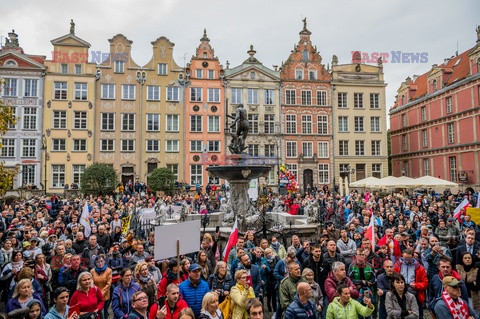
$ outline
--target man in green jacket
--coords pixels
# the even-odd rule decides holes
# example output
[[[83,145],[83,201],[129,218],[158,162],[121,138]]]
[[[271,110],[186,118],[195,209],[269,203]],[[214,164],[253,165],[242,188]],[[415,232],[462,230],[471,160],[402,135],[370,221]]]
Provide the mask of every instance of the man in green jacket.
[[[293,302],[294,298],[297,293],[297,287],[298,283],[307,281],[301,276],[300,266],[296,262],[292,262],[288,264],[289,276],[283,279],[280,283],[279,288],[280,304],[283,311],[285,311],[289,305]]]
[[[332,303],[330,303],[327,309],[326,319],[358,319],[359,316],[363,317],[367,317],[371,315],[375,309],[369,297],[364,297],[364,302],[367,306],[364,306],[354,299],[350,298],[350,290],[345,284],[341,284],[337,287],[337,291],[340,297],[335,297]]]

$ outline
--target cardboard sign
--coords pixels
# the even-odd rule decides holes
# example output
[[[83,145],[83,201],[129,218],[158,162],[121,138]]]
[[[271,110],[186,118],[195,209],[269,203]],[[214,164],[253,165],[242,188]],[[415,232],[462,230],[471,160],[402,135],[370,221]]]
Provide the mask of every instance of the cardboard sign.
[[[155,260],[159,260],[167,258],[176,257],[177,255],[177,240],[180,240],[180,255],[186,254],[199,251],[199,247],[201,227],[201,221],[199,218],[198,220],[167,225],[155,226],[155,239],[154,256]]]

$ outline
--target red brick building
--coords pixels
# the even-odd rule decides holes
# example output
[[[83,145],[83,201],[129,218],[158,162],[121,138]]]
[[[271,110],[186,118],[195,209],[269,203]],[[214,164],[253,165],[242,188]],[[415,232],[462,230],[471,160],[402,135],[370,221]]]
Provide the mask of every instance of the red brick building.
[[[303,189],[309,185],[332,185],[332,164],[331,160],[333,156],[331,150],[332,135],[331,122],[331,76],[322,63],[322,57],[310,40],[311,33],[306,26],[306,20],[304,20],[304,28],[299,32],[300,40],[286,61],[281,67],[282,95],[281,101],[284,151],[283,158],[289,170],[296,175],[298,182]]]
[[[434,64],[429,71],[419,76],[408,77],[398,90],[396,101],[390,112],[391,146],[391,152],[393,175],[399,176],[403,175],[413,177],[429,175],[456,182],[463,186],[472,185],[480,185],[480,104],[479,100],[480,88],[480,27],[478,27],[476,46],[462,53],[447,59],[441,65]]]

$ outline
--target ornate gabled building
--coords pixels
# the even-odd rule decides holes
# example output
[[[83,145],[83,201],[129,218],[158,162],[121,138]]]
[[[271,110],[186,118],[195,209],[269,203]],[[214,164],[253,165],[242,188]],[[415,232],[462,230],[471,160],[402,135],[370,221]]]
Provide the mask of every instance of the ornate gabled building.
[[[283,159],[289,170],[296,175],[298,183],[304,191],[308,186],[321,185],[332,185],[332,176],[333,172],[332,157],[331,95],[330,74],[322,63],[322,57],[310,40],[311,33],[307,28],[307,23],[305,18],[303,28],[299,33],[300,39],[281,68],[282,92],[281,102],[282,116],[281,121],[283,128]]]
[[[227,100],[225,110],[225,115],[235,116],[235,110],[238,104],[243,104],[247,110],[250,127],[246,143],[249,147],[248,154],[253,157],[258,158],[253,161],[260,164],[265,157],[265,163],[274,163],[276,158],[278,158],[281,151],[280,102],[280,97],[279,93],[280,85],[280,76],[279,71],[265,67],[255,56],[256,52],[251,45],[247,52],[249,56],[242,64],[231,69],[227,67],[225,71],[225,77],[226,81],[225,86]],[[272,169],[267,178],[260,178],[259,185],[266,185],[274,187],[278,187],[278,165],[277,170]],[[227,125],[225,133],[224,147],[226,148],[231,141],[230,129]],[[273,161],[267,158],[274,158]]]
[[[185,171],[187,175],[185,181],[190,185],[220,184],[220,180],[209,175],[205,169],[208,165],[223,165],[225,150],[225,137],[224,133],[225,125],[225,100],[223,83],[224,71],[210,44],[210,40],[205,29],[203,36],[200,40],[200,44],[187,67],[186,72],[189,76],[185,99]]]
[[[39,188],[43,185],[41,160],[42,156],[42,130],[44,78],[46,68],[44,62],[46,57],[42,56],[26,54],[19,44],[18,36],[13,29],[9,34],[5,44],[0,51],[0,79],[3,83],[3,88],[0,89],[1,98],[8,106],[12,107],[17,118],[17,123],[9,128],[2,140],[3,148],[1,149],[0,160],[6,168],[19,168],[13,187],[32,186]]]
[[[441,64],[434,64],[430,70],[419,76],[408,77],[401,85],[397,92],[396,100],[390,111],[391,145],[392,170],[395,177],[403,175],[413,177],[429,175],[465,185],[480,185],[480,32],[480,27],[477,27],[477,41],[474,47],[462,53],[447,59]]]
[[[95,120],[95,63],[88,63],[88,55],[89,43],[75,35],[75,24],[71,20],[70,33],[50,41],[53,46],[53,59],[45,61],[47,68],[45,79],[43,125],[46,150],[45,162],[47,181],[47,193],[53,193],[63,191],[67,186],[80,185],[83,172],[87,165],[93,164]]]

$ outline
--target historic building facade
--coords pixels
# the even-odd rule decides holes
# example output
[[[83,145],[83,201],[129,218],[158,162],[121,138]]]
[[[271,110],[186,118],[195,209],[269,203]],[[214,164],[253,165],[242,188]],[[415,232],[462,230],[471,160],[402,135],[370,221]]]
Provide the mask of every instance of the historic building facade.
[[[97,74],[98,78],[96,100],[97,104],[96,117],[96,161],[103,163],[112,164],[119,174],[120,180],[124,182],[140,180],[145,182],[149,173],[158,167],[169,167],[179,179],[183,176],[183,138],[183,110],[182,106],[183,90],[177,79],[183,70],[175,63],[172,55],[174,44],[163,36],[152,42],[153,50],[153,57],[143,68],[134,62],[131,55],[132,42],[123,35],[119,34],[110,39],[110,57],[98,66]]]
[[[233,68],[227,68],[225,71],[225,93],[227,100],[225,108],[225,114],[234,117],[237,105],[243,104],[247,110],[250,127],[246,143],[249,146],[248,153],[251,157],[259,158],[254,160],[257,165],[264,160],[266,164],[270,164],[273,166],[268,176],[259,180],[260,185],[266,185],[274,187],[278,187],[278,172],[279,166],[274,164],[280,156],[281,151],[280,100],[279,96],[280,82],[280,76],[279,71],[273,70],[266,67],[254,56],[256,52],[251,45],[247,52],[249,56],[242,64]],[[230,127],[227,126],[225,132],[224,147],[228,150],[228,144],[231,143],[231,134]]]
[[[398,90],[396,101],[390,112],[392,170],[395,177],[403,175],[413,177],[429,175],[456,182],[462,185],[480,185],[480,102],[479,98],[480,90],[480,27],[477,27],[477,41],[474,47],[458,55],[444,60],[442,64],[434,64],[430,70],[419,76],[407,77]]]
[[[281,102],[282,115],[281,120],[283,127],[283,159],[288,169],[296,175],[298,182],[303,190],[309,186],[320,185],[332,185],[332,154],[331,95],[330,74],[322,63],[322,57],[310,40],[311,32],[307,29],[306,20],[304,20],[304,28],[299,32],[300,40],[286,61],[281,68],[282,91]]]
[[[383,66],[380,59],[377,66],[357,63],[351,64],[338,64],[338,59],[334,56],[332,62],[332,91],[334,92],[333,111],[334,137],[334,167],[336,184],[343,188],[348,183],[371,176],[381,178],[388,175],[388,153],[387,144],[385,82],[384,81]]]
[[[2,100],[8,105],[13,108],[17,121],[16,125],[10,127],[2,139],[3,148],[1,150],[0,159],[6,168],[19,168],[13,187],[31,186],[35,185],[38,189],[43,188],[41,158],[42,160],[42,132],[44,77],[46,68],[44,64],[45,56],[32,55],[26,54],[19,45],[18,36],[13,30],[9,34],[5,44],[0,51],[0,79],[3,83],[3,87],[0,91]]]
[[[44,144],[47,153],[44,157],[47,177],[47,193],[59,192],[64,188],[76,185],[80,186],[82,174],[85,168],[93,163],[94,146],[95,100],[95,64],[87,62],[89,43],[75,35],[75,26],[72,20],[69,33],[51,41],[54,53],[52,59],[44,62],[47,67],[45,79],[43,123]]]
[[[196,53],[192,58],[186,69],[188,87],[185,92],[185,128],[184,132],[185,140],[185,171],[187,175],[184,181],[192,186],[197,185],[220,184],[220,180],[209,175],[205,168],[211,165],[224,165],[225,147],[225,139],[224,130],[225,126],[224,72],[223,68],[218,59],[214,54],[214,49],[210,46],[210,41],[205,30],[203,36],[200,40],[200,44],[196,49]]]

